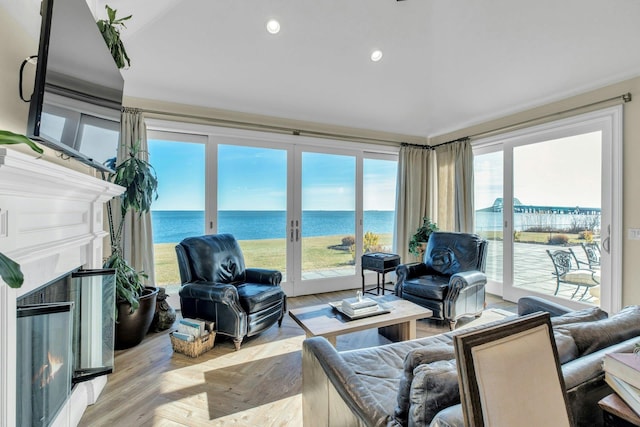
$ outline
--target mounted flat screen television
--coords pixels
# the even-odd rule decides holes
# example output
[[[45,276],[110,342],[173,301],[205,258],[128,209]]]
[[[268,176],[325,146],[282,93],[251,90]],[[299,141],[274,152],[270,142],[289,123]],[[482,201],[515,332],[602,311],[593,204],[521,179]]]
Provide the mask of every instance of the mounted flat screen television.
[[[27,136],[99,170],[110,171],[103,163],[108,159],[116,156],[120,130],[120,115],[124,81],[101,35],[94,18],[85,0],[42,0],[40,13],[42,17],[34,87],[30,102]]]

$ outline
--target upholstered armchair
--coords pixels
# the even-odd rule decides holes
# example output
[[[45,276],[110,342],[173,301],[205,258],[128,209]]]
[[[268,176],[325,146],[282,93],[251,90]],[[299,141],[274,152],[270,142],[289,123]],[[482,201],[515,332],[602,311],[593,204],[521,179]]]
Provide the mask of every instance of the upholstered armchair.
[[[485,273],[486,257],[488,242],[477,235],[473,234],[450,232],[433,232],[429,238],[422,263],[402,264],[396,268],[397,280],[395,288],[396,295],[433,310],[433,318],[448,321],[453,330],[459,318],[471,316],[478,317],[484,310],[486,277]]]
[[[243,338],[255,335],[267,329],[277,322],[280,327],[286,308],[286,296],[280,286],[282,275],[279,271],[266,269],[246,268],[242,252],[235,238],[229,234],[219,234],[186,238],[176,246],[176,250],[182,285],[179,292],[182,316],[186,318],[201,318],[214,321],[216,332],[233,338],[236,350],[240,349]]]

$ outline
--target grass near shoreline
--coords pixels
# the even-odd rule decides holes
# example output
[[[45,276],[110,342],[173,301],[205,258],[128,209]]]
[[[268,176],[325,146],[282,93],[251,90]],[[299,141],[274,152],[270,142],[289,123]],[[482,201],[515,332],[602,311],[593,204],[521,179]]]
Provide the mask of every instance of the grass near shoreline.
[[[344,235],[334,235],[332,236],[308,237],[304,238],[302,247],[303,255],[303,270],[321,270],[342,267],[353,264],[353,255],[348,251],[333,249],[329,247],[339,245]],[[268,268],[285,271],[285,238],[281,239],[247,240],[239,240],[245,259],[245,265],[249,267]],[[180,282],[175,250],[176,243],[154,244],[156,283],[159,286],[178,285]],[[379,234],[379,244],[390,247],[392,243],[392,234]]]
[[[517,232],[515,242],[520,243],[525,243],[548,244],[550,237],[558,235],[564,235],[568,237],[568,244],[578,245],[582,242],[586,242],[586,240],[580,237],[580,235],[576,233],[552,232],[531,232],[522,231]],[[488,231],[486,232],[479,232],[478,234],[487,239],[501,241],[503,240],[503,231]],[[594,241],[598,236],[594,236]]]
[[[329,248],[333,246],[340,245],[343,235],[332,235],[334,236],[306,237],[303,242],[303,271],[321,270],[344,267],[353,263],[353,256],[350,252]],[[285,272],[285,239],[266,239],[264,240],[240,240],[239,243],[243,251],[246,267],[272,268]],[[154,244],[156,271],[156,282],[158,286],[179,285],[180,281],[175,251],[175,243]],[[550,233],[540,232],[519,232],[517,242],[522,243],[529,243],[548,244]],[[479,233],[489,240],[503,240],[503,231]],[[388,247],[392,245],[392,234],[379,234],[379,244]],[[569,239],[569,244],[579,244],[584,241],[578,234],[562,233],[551,233],[552,234],[566,234]]]

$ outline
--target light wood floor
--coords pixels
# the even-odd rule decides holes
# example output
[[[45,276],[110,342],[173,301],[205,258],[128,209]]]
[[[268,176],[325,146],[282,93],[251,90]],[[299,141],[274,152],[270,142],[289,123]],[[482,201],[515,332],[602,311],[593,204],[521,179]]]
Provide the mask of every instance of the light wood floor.
[[[197,358],[192,358],[173,352],[167,331],[149,334],[141,344],[131,349],[116,352],[114,373],[109,376],[108,383],[96,403],[88,408],[79,426],[228,426],[302,426],[301,380],[301,345],[305,337],[303,331],[287,314],[280,329],[276,325],[258,336],[245,339],[239,352],[234,350],[233,342],[228,339],[217,339],[214,348]],[[389,342],[374,330],[338,336],[337,349],[342,350],[377,345]],[[353,295],[352,291],[288,298],[288,309],[338,300]],[[430,320],[419,320],[417,330],[417,337],[424,337],[447,331],[449,327],[441,322]],[[514,305],[490,296],[486,299],[490,306],[514,311]]]

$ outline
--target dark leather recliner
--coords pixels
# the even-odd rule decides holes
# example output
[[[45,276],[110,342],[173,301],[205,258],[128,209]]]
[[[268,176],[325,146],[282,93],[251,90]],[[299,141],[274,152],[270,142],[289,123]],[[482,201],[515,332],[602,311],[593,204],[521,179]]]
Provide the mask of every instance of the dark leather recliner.
[[[215,329],[217,333],[232,337],[237,351],[239,349],[243,338],[255,335],[265,330],[277,322],[281,325],[286,308],[286,296],[280,286],[282,275],[279,271],[266,269],[246,268],[242,252],[235,238],[229,233],[185,238],[175,247],[177,256],[182,285],[179,292],[182,316],[186,318],[201,318],[215,322]]]
[[[477,235],[473,234],[450,232],[433,232],[429,238],[422,263],[400,265],[396,268],[397,280],[395,288],[396,295],[430,309],[433,311],[433,318],[448,321],[452,330],[460,317],[479,316],[485,307],[485,286],[487,281],[485,273],[486,257],[488,242]]]

